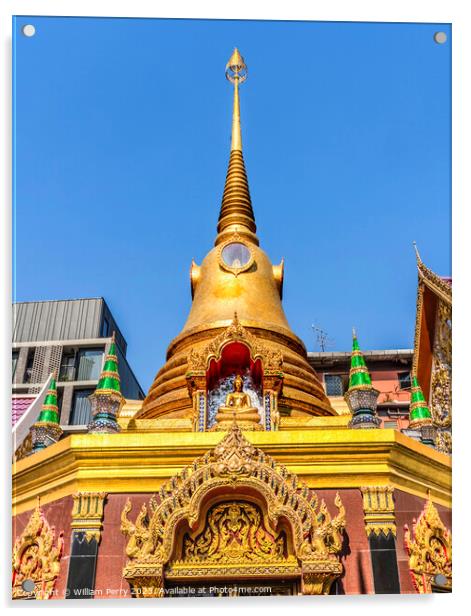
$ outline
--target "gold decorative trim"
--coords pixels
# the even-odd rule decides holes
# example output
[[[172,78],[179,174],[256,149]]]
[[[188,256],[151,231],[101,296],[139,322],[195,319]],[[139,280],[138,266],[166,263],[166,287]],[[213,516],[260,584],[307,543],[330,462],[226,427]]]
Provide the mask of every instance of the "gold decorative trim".
[[[84,531],[87,543],[95,539],[98,545],[101,539],[101,535],[104,505],[107,494],[106,492],[79,492],[73,495],[73,504],[71,528],[77,532]]]
[[[50,598],[53,592],[56,581],[60,571],[60,561],[63,549],[63,531],[59,535],[56,543],[55,536],[55,527],[50,527],[40,507],[38,498],[38,503],[21,535],[16,539],[13,550],[13,564],[12,599],[35,599],[46,600]]]
[[[417,373],[422,316],[424,287],[426,286],[440,299],[447,305],[451,307],[452,303],[452,287],[423,263],[418,252],[417,247],[416,250],[418,277],[418,286],[416,306],[416,317],[414,343],[414,348],[412,372]]]
[[[386,536],[390,533],[396,537],[395,507],[393,498],[394,488],[389,485],[385,486],[368,486],[360,488],[363,496],[363,505],[366,535],[370,536],[372,532],[378,536],[381,532]]]
[[[429,269],[420,259],[417,264],[419,276],[420,279],[424,281],[424,284],[430,288],[438,297],[451,306],[452,300],[452,287],[439,276]]]
[[[419,281],[418,285],[416,305],[416,317],[414,339],[414,348],[412,364],[412,373],[417,374],[418,363],[419,355],[419,350],[421,331],[422,317],[423,305],[424,285],[419,276]]]
[[[409,557],[409,569],[416,591],[421,594],[433,592],[434,587],[438,587],[444,590],[451,591],[452,583],[452,558],[451,533],[444,525],[433,503],[429,497],[422,512],[417,520],[413,519],[412,534],[406,524],[405,527],[404,544]]]
[[[328,594],[331,584],[342,572],[343,568],[338,557],[342,544],[342,535],[345,525],[345,511],[338,492],[335,499],[338,515],[332,518],[324,501],[318,502],[317,495],[304,484],[299,485],[298,477],[276,462],[261,450],[254,447],[244,436],[238,426],[234,426],[216,447],[184,469],[160,489],[158,497],[152,497],[148,504],[143,505],[134,523],[127,518],[132,506],[129,498],[121,515],[121,531],[129,538],[126,551],[129,560],[122,573],[129,582],[135,594],[142,595],[143,589],[151,587],[153,596],[158,596],[159,585],[163,583],[166,568],[175,550],[176,530],[185,520],[189,528],[194,528],[202,518],[203,503],[225,501],[220,492],[230,489],[231,497],[255,499],[265,507],[264,514],[271,529],[275,530],[280,520],[287,520],[290,529],[293,563],[297,562],[301,572],[310,573],[304,584],[304,593]],[[253,565],[264,567],[265,576],[274,575],[266,558],[253,552]],[[243,566],[246,562],[237,556],[231,566]],[[197,561],[195,575],[200,576],[201,563]],[[173,563],[170,568],[174,573],[177,563]],[[187,558],[184,570],[191,565]],[[152,577],[157,577],[157,582],[152,582]],[[274,563],[275,568],[281,563]]]

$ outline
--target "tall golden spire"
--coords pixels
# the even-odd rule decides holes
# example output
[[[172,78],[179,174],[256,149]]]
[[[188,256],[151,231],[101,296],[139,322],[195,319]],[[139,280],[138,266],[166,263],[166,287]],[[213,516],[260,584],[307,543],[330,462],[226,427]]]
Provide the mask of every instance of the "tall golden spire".
[[[238,325],[257,338],[257,344],[267,345],[274,353],[283,355],[283,405],[295,414],[328,415],[335,414],[316,374],[308,362],[304,345],[291,329],[282,306],[283,264],[274,265],[259,245],[242,153],[239,102],[239,85],[246,79],[247,67],[237,48],[226,65],[226,77],[234,86],[231,152],[218,226],[216,244],[206,255],[199,266],[193,261],[190,272],[192,302],[190,312],[181,332],[170,344],[167,351],[167,361],[158,373],[139,412],[139,418],[188,418],[194,416],[194,400],[189,394],[187,376],[191,365],[190,357],[202,357],[209,361],[208,348],[224,333],[237,327],[233,318],[236,311]]]
[[[224,241],[227,237],[235,232],[245,236],[258,246],[258,239],[255,234],[256,227],[242,151],[239,93],[239,86],[247,77],[247,65],[236,47],[226,66],[226,77],[234,86],[234,95],[232,125],[231,149],[229,163],[217,229],[218,233],[215,244],[217,245]]]

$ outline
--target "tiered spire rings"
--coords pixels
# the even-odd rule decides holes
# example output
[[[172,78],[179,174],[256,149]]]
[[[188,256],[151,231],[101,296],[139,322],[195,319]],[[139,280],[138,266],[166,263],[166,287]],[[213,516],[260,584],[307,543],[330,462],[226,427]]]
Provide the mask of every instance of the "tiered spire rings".
[[[240,117],[239,84],[245,81],[247,77],[247,67],[242,56],[236,47],[226,66],[226,77],[234,86],[234,95],[232,125],[231,150],[229,163],[224,190],[217,229],[218,233],[215,244],[220,244],[230,235],[236,232],[258,245],[259,241],[256,235],[256,226],[242,151],[241,122]]]

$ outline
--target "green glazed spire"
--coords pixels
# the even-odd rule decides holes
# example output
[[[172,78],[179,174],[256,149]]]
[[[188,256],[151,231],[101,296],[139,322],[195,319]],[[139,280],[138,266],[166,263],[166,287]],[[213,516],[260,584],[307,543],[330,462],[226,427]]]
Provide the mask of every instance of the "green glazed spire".
[[[118,370],[118,360],[117,356],[116,345],[113,333],[113,338],[106,356],[102,372],[101,373],[99,381],[96,388],[96,393],[114,392],[121,393],[120,384],[120,378]]]
[[[55,375],[51,379],[50,385],[48,390],[44,401],[37,421],[40,422],[48,422],[60,425],[59,424],[60,422],[59,415],[59,411],[57,401],[57,387]]]
[[[353,339],[351,361],[349,384],[349,390],[356,389],[368,389],[372,388],[371,378],[368,370],[356,336],[355,330],[353,330]]]
[[[417,376],[413,374],[411,388],[410,421],[409,427],[416,428],[432,424],[432,417],[423,393],[418,381]]]

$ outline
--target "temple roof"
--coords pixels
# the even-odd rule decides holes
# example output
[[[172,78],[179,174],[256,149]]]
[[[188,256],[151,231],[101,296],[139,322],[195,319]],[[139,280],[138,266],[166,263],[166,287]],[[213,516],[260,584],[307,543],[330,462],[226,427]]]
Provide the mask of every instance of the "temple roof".
[[[35,393],[31,395],[19,395],[21,396],[13,395],[12,398],[12,427],[16,424],[35,400],[37,396]]]

